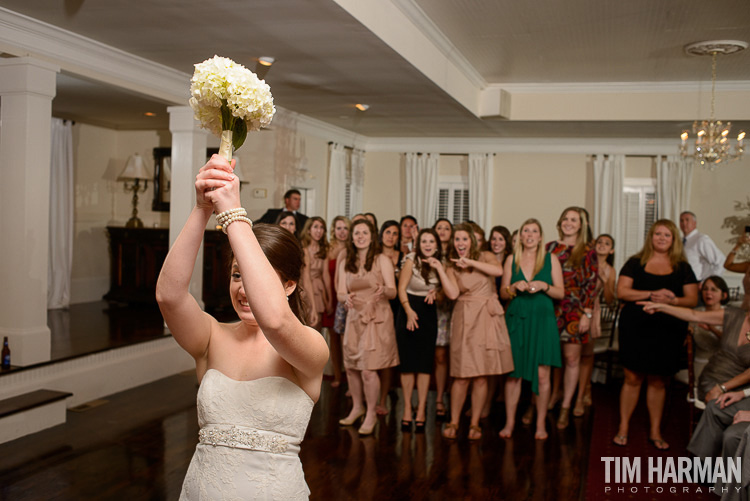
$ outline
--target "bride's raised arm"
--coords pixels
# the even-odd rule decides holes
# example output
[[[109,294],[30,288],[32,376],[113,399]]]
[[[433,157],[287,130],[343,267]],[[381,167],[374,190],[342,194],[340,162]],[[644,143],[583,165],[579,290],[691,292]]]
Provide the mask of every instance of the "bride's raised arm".
[[[203,240],[206,225],[214,209],[211,201],[204,196],[207,190],[224,185],[234,177],[230,172],[222,171],[214,178],[204,178],[196,180],[196,203],[186,223],[169,252],[162,267],[156,286],[156,298],[165,321],[175,339],[194,359],[198,360],[206,356],[212,329],[217,323],[215,319],[203,311],[189,291],[189,285],[200,246]]]
[[[267,259],[250,224],[239,221],[228,225],[226,229],[233,252],[240,269],[243,286],[251,311],[265,336],[280,356],[300,374],[307,378],[320,378],[329,355],[327,345],[323,337],[314,329],[304,326],[291,309],[287,296],[298,295],[297,284],[289,279],[283,284],[280,274]],[[213,202],[215,212],[219,214],[241,207],[238,178],[234,175],[231,181],[204,195]],[[215,154],[199,172],[198,179],[224,179],[225,175],[232,172],[229,162]],[[288,252],[302,252],[295,239]]]

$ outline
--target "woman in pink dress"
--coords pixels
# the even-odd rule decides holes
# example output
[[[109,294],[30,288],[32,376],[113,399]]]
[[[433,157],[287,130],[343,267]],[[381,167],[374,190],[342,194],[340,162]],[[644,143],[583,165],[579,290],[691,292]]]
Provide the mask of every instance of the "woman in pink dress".
[[[304,253],[305,271],[303,275],[303,289],[307,298],[308,316],[308,324],[320,332],[322,328],[324,314],[333,312],[333,303],[331,295],[331,278],[326,269],[327,255],[329,245],[326,236],[326,223],[321,217],[316,216],[308,218],[301,233],[300,238]]]
[[[468,439],[477,440],[483,436],[479,421],[487,394],[487,376],[503,374],[513,370],[513,359],[503,310],[496,292],[494,277],[502,275],[504,271],[492,253],[479,250],[472,227],[466,223],[454,227],[454,238],[449,267],[447,273],[448,283],[443,284],[445,295],[456,300],[451,325],[450,360],[450,374],[454,378],[451,390],[451,421],[443,431],[443,437],[451,439],[456,438],[459,420],[469,387],[472,384],[472,410]]]
[[[346,327],[343,342],[344,365],[346,369],[353,405],[349,415],[338,422],[343,426],[353,425],[363,414],[365,418],[359,430],[360,435],[368,435],[373,433],[377,420],[376,406],[380,395],[380,380],[376,371],[396,366],[399,362],[392,311],[388,300],[394,298],[397,292],[392,261],[380,252],[375,229],[367,219],[356,220],[352,225],[344,259],[340,260],[337,275],[337,293],[339,302],[344,303],[347,309]]]

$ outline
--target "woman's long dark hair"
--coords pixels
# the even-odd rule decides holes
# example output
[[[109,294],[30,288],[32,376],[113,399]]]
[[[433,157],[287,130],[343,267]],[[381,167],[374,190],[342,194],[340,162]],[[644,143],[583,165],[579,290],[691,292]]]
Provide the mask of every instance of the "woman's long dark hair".
[[[304,262],[303,251],[298,241],[291,232],[277,225],[258,223],[253,226],[253,232],[263,252],[273,268],[279,275],[282,282],[292,281],[296,283],[295,289],[288,297],[290,308],[299,321],[306,325],[306,313],[301,296],[302,292],[301,283],[301,273]],[[230,263],[234,261],[233,255]]]
[[[475,260],[479,259],[481,252],[477,245],[477,241],[473,229],[472,225],[465,223],[457,224],[453,229],[453,237],[455,240],[455,235],[460,231],[466,232],[468,234],[470,242],[470,248],[467,258]],[[458,254],[455,248],[455,242],[451,240],[451,245],[449,249],[449,256],[450,260],[448,265],[454,267],[456,266],[454,260],[458,260],[459,258]]]
[[[347,255],[345,265],[345,270],[351,273],[355,273],[359,272],[357,264],[358,256],[358,251],[353,242],[353,237],[355,228],[360,225],[366,225],[371,234],[371,242],[366,257],[364,265],[365,270],[369,272],[372,268],[375,256],[380,255],[380,246],[375,228],[369,220],[365,219],[361,219],[352,223],[346,245]]]
[[[303,249],[310,245],[312,243],[313,239],[310,233],[312,225],[316,222],[320,222],[323,227],[323,234],[319,241],[318,240],[319,249],[315,256],[321,259],[326,259],[330,245],[327,238],[326,231],[327,233],[326,223],[324,219],[317,216],[308,218],[300,234],[300,239]]]
[[[431,266],[423,260],[427,257],[423,253],[421,246],[421,238],[423,234],[431,234],[435,239],[436,245],[436,249],[433,257],[439,261],[442,261],[442,246],[439,237],[436,232],[436,231],[431,228],[425,228],[419,231],[415,244],[415,266],[418,266],[420,270],[420,274],[427,284],[429,281],[429,276],[432,270]]]
[[[610,239],[611,243],[612,241],[612,246],[613,252],[608,255],[605,260],[610,266],[614,266],[614,261],[615,257],[614,255],[615,241],[613,237],[609,234],[603,233],[596,238],[595,242],[598,242],[599,239],[604,237]]]
[[[499,225],[494,227],[490,230],[489,237],[486,243],[486,250],[492,252],[492,248],[491,243],[493,233],[499,233],[504,239],[506,243],[501,261],[503,265],[507,257],[511,254],[513,250],[511,233],[505,226]]]

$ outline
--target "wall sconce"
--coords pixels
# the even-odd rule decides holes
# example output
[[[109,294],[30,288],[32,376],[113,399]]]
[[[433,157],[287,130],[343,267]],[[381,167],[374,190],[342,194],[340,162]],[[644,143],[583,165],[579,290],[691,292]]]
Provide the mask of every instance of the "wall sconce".
[[[151,175],[147,172],[143,158],[137,153],[130,156],[124,169],[118,178],[118,181],[124,181],[125,193],[133,191],[132,206],[133,206],[131,218],[126,223],[126,228],[143,228],[143,223],[138,217],[138,193],[146,191]],[[144,181],[143,185],[139,184],[142,179]]]

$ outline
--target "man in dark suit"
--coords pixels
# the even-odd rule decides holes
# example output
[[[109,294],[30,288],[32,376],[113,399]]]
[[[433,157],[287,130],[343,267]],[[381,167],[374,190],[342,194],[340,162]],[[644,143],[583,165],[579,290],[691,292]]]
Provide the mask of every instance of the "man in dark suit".
[[[272,224],[276,223],[277,218],[281,212],[286,211],[292,212],[295,216],[297,230],[301,231],[308,217],[300,212],[299,211],[301,200],[301,195],[299,191],[295,189],[289,189],[284,195],[284,208],[280,209],[270,209],[258,220],[256,222]]]

